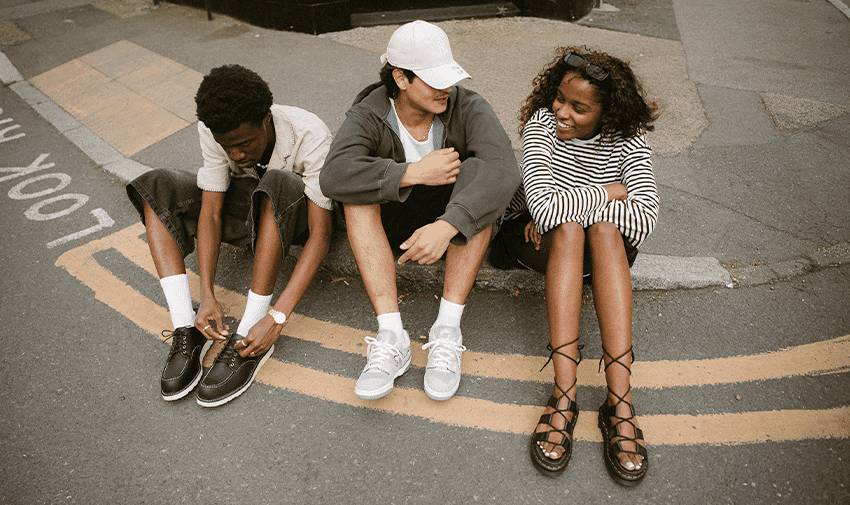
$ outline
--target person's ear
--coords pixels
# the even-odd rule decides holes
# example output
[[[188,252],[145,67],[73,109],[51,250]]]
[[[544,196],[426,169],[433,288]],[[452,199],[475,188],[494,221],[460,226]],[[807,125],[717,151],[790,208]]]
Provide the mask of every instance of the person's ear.
[[[397,68],[393,70],[392,74],[395,81],[400,90],[406,90],[409,84],[410,84],[403,70]]]

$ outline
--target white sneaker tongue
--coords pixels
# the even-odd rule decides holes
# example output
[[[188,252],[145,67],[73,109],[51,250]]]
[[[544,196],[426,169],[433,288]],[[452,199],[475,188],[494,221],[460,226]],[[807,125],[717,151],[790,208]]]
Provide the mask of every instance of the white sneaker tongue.
[[[460,344],[460,335],[456,332],[452,331],[447,327],[441,327],[435,334],[435,339],[444,339],[454,343]]]
[[[389,331],[381,332],[377,335],[376,340],[392,345],[396,345],[398,339],[395,334],[396,333]]]

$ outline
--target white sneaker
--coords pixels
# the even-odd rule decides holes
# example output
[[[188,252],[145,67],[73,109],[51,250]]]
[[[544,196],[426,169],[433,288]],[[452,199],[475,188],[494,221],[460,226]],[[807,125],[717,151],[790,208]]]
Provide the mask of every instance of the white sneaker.
[[[429,353],[424,380],[424,388],[427,395],[435,401],[444,401],[450,399],[456,392],[459,387],[461,372],[461,353],[467,349],[461,344],[462,340],[461,330],[457,327],[441,326],[436,328],[432,327],[429,333],[429,342],[421,348],[428,349]]]
[[[356,383],[355,393],[358,398],[365,400],[375,400],[385,396],[394,388],[394,379],[400,376],[410,367],[411,355],[409,337],[405,331],[400,339],[390,330],[383,330],[378,332],[375,338],[366,336],[365,340],[369,345],[367,352],[367,363]]]

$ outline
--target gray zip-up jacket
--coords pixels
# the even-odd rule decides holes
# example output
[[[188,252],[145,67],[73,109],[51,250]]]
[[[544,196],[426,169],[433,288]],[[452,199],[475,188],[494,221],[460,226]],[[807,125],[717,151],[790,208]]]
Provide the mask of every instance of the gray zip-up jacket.
[[[440,218],[455,226],[460,232],[451,241],[457,245],[465,245],[466,241],[495,222],[507,206],[521,182],[521,174],[508,137],[489,103],[479,94],[456,85],[451,90],[446,111],[434,118],[434,149],[453,147],[459,154],[461,165],[446,211]],[[360,92],[334,139],[320,174],[320,186],[324,195],[343,203],[366,205],[405,200],[412,189],[399,187],[408,165],[399,135],[400,128],[392,111],[386,88],[377,82]]]

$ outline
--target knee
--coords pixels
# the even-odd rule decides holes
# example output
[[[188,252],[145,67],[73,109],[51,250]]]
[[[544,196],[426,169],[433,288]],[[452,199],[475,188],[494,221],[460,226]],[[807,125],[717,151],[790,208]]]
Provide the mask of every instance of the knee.
[[[617,246],[618,245],[622,247],[623,241],[622,235],[618,228],[613,223],[607,222],[599,222],[587,228],[587,236],[591,246],[594,244],[605,244],[613,246]]]
[[[129,186],[132,187],[136,185],[149,185],[153,183],[163,175],[164,171],[161,169],[153,169],[145,172],[138,176],[129,183]]]
[[[469,239],[468,243],[473,242],[478,243],[482,241],[488,245],[489,245],[493,226],[491,225],[480,231]]]
[[[299,176],[287,170],[269,170],[263,177],[259,186],[275,188],[280,192],[284,194],[299,194],[303,193],[303,182]]]
[[[578,241],[584,242],[585,234],[584,229],[577,222],[567,222],[558,226],[549,232],[552,236],[552,240],[556,242],[561,242],[574,243]]]
[[[605,222],[601,222],[591,226],[587,231],[588,238],[588,242],[587,246],[592,257],[602,258],[602,255],[613,255],[615,256],[608,256],[612,258],[621,256],[625,259],[625,249],[623,237],[621,233],[617,227],[611,223]]]
[[[304,184],[299,176],[286,170],[269,170],[262,178],[254,191],[252,198],[256,209],[265,211],[267,205],[272,209],[277,209],[281,211],[288,208],[304,197]]]
[[[126,185],[126,192],[129,199],[136,208],[142,218],[146,223],[146,216],[152,212],[152,208],[148,200],[151,194],[156,192],[159,187],[166,186],[161,183],[163,176],[163,171],[160,169],[156,169],[145,172],[134,179]]]
[[[261,216],[274,216],[274,209],[271,198],[270,199],[269,195],[263,192],[257,192],[256,199],[255,201],[259,209]]]
[[[346,223],[350,227],[376,222],[380,223],[381,219],[381,213],[380,206],[376,204],[372,205],[360,205],[343,203],[343,207]]]

